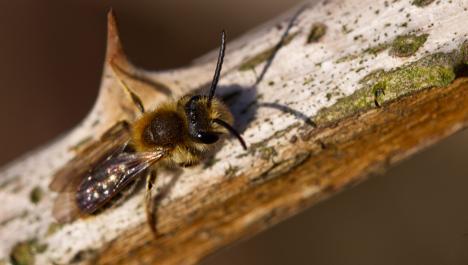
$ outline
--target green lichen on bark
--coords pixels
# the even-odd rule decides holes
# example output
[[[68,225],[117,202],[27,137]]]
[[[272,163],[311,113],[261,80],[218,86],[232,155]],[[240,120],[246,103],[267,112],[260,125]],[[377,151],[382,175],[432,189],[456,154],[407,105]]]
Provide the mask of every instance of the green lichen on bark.
[[[308,44],[319,41],[325,34],[327,29],[327,27],[325,24],[321,23],[314,23],[311,27],[311,29],[307,38],[307,44]]]
[[[24,242],[16,245],[13,249],[11,253],[10,257],[12,264],[17,265],[29,265],[34,264],[35,260],[33,252],[31,247],[29,243],[28,242]]]
[[[278,155],[278,154],[275,148],[271,146],[266,146],[258,149],[258,151],[260,154],[260,158],[267,161],[272,160],[272,158]]]
[[[401,35],[396,37],[393,41],[391,45],[390,54],[399,57],[407,57],[411,56],[416,53],[421,46],[427,41],[428,34],[423,34],[419,35],[413,34],[409,34],[405,35]]]
[[[43,196],[43,191],[40,187],[36,187],[32,189],[30,193],[30,201],[35,204],[39,203]]]
[[[435,1],[433,0],[413,0],[412,3],[412,4],[417,6],[419,7],[423,7],[428,5],[432,3],[433,2]]]
[[[277,155],[276,149],[265,150],[265,148],[268,148],[270,141],[283,137],[295,129],[301,126],[301,122],[296,122],[283,129],[277,131],[269,137],[261,141],[249,144],[249,150],[236,156],[236,158],[241,158],[250,155],[255,156],[259,153],[261,159],[267,160]],[[307,124],[305,125],[308,127],[311,125]]]
[[[461,47],[461,49],[460,50],[462,63],[467,64],[468,64],[468,40],[466,41],[465,41]]]
[[[341,63],[357,59],[361,59],[367,55],[371,55],[375,56],[384,51],[390,48],[389,54],[394,56],[401,57],[408,57],[413,55],[423,46],[427,39],[429,35],[427,34],[407,34],[398,36],[391,42],[383,42],[366,48],[359,52],[343,56],[336,61],[336,63]]]
[[[405,95],[424,89],[432,87],[440,87],[449,85],[456,77],[456,70],[464,63],[468,63],[468,42],[466,42],[458,49],[448,53],[438,53],[426,56],[417,61],[398,68],[387,71],[381,70],[370,73],[359,82],[363,87],[347,97],[341,98],[332,106],[321,110],[315,118],[315,123],[322,124],[333,122],[361,111],[376,107]]]
[[[230,178],[235,176],[239,170],[240,168],[237,166],[232,166],[230,163],[229,166],[226,168],[224,174],[225,172],[225,177]]]
[[[275,46],[267,49],[250,58],[246,59],[239,67],[239,71],[246,71],[254,69],[257,66],[266,61],[273,56],[273,55],[277,50],[277,46]],[[295,32],[297,33],[292,33],[285,37],[282,41],[281,46],[285,46],[289,44],[294,38],[299,33]]]
[[[339,59],[334,62],[339,63],[341,63],[358,59],[362,59],[363,57],[367,55],[371,55],[375,56],[384,51],[390,47],[391,47],[391,43],[386,42],[382,42],[384,43],[377,44],[364,49],[360,52],[351,54],[348,54],[339,58]]]
[[[342,57],[341,57],[334,62],[336,63],[341,63],[353,60],[359,58],[360,54],[348,54],[346,55]]]
[[[372,46],[364,50],[363,52],[366,53],[374,55],[376,55],[386,50],[390,45],[391,44],[384,42],[386,43],[381,43],[374,46]]]
[[[24,242],[21,242],[14,246],[10,254],[10,260],[13,265],[31,265],[35,264],[35,254],[44,252],[47,248],[47,245],[43,244],[39,244],[36,239],[32,239]]]
[[[46,237],[50,236],[54,234],[58,231],[63,227],[63,224],[61,224],[53,222],[53,223],[50,224],[48,228],[46,233]]]

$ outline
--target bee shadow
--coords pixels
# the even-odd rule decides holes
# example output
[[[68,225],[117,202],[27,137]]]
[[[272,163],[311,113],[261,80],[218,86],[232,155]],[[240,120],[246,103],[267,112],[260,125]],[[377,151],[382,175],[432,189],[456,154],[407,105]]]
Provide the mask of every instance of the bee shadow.
[[[296,119],[301,120],[307,125],[311,126],[312,127],[317,127],[317,126],[313,120],[305,114],[288,106],[277,103],[271,102],[261,102],[259,103],[258,104],[258,108],[262,108],[262,107],[275,109],[281,111],[281,112],[293,115]]]
[[[227,105],[234,117],[235,121],[234,127],[242,134],[248,126],[256,117],[257,111],[259,107],[265,107],[274,108],[286,113],[292,114],[297,118],[305,121],[307,125],[315,126],[315,124],[304,114],[287,106],[276,103],[260,103],[261,95],[258,94],[257,87],[263,80],[270,67],[271,67],[278,52],[284,45],[288,37],[293,26],[300,15],[309,5],[304,5],[299,8],[288,21],[287,26],[277,44],[275,45],[271,54],[267,60],[259,76],[257,76],[255,83],[251,86],[243,86],[236,84],[225,86],[219,86],[217,90],[218,94]]]
[[[233,126],[237,132],[241,135],[245,132],[251,122],[257,118],[258,107],[264,107],[273,108],[292,115],[309,125],[315,127],[315,123],[306,115],[287,106],[276,103],[260,102],[262,97],[258,92],[257,86],[263,79],[273,62],[277,52],[284,44],[288,35],[296,20],[305,8],[305,5],[297,11],[290,20],[281,38],[275,47],[270,57],[267,61],[261,73],[257,78],[255,83],[251,86],[242,86],[238,84],[232,84],[223,86],[219,85],[216,90],[217,95],[228,107],[234,117],[234,122]],[[156,214],[157,208],[160,204],[161,200],[167,196],[175,185],[183,170],[179,169],[173,175],[169,183],[168,183],[158,191],[157,195],[154,199],[156,209],[153,209]],[[213,151],[203,165],[203,168],[208,168],[212,166],[216,154],[219,149]],[[194,94],[206,94],[207,83],[194,90]],[[155,217],[155,223],[157,223],[157,214]]]
[[[256,117],[257,109],[258,105],[257,103],[259,99],[256,86],[245,87],[235,84],[227,86],[220,86],[219,91],[220,97],[223,101],[228,107],[234,117],[234,128],[241,134],[245,131],[248,126]]]
[[[266,102],[262,101],[262,95],[257,93],[257,86],[248,87],[244,87],[237,85],[232,85],[221,88],[222,92],[220,92],[222,98],[232,113],[235,119],[234,127],[241,133],[245,132],[250,123],[257,118],[257,113],[260,108],[267,108],[279,110],[283,113],[289,114],[302,121],[307,125],[312,127],[316,127],[316,125],[312,119],[304,113],[301,112],[286,105],[275,102]]]

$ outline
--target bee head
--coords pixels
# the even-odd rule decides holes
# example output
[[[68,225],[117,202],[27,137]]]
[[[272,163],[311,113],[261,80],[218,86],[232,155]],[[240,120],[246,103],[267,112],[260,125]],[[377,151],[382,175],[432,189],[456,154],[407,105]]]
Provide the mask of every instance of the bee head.
[[[217,142],[223,132],[213,129],[219,126],[224,128],[239,140],[243,148],[247,150],[245,142],[238,132],[230,124],[232,120],[230,112],[218,99],[214,99],[215,90],[216,90],[220,75],[225,51],[225,33],[223,30],[222,35],[222,40],[215,72],[208,96],[202,95],[197,95],[193,96],[185,103],[184,108],[185,113],[188,119],[188,132],[191,138],[195,141],[206,144],[213,144]]]
[[[212,127],[212,121],[210,113],[210,109],[207,104],[207,97],[200,95],[195,95],[190,98],[187,102],[184,107],[186,115],[188,119],[188,131],[191,138],[196,141],[201,143],[208,144],[212,144],[216,143],[219,139],[221,133],[213,131]]]

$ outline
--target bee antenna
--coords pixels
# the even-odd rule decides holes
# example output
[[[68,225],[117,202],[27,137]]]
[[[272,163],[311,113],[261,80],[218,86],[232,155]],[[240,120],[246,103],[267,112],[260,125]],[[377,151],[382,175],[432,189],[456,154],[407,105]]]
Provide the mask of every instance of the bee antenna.
[[[226,122],[220,119],[213,119],[213,122],[227,129],[230,133],[230,134],[234,136],[238,139],[244,150],[247,150],[247,146],[244,140],[240,134],[230,125]]]
[[[211,102],[214,96],[216,90],[220,75],[222,67],[225,51],[226,46],[225,41],[225,37],[226,35],[224,29],[221,34],[221,46],[219,52],[216,68],[215,72],[211,86],[209,93],[208,100],[208,106],[210,109],[211,105]]]

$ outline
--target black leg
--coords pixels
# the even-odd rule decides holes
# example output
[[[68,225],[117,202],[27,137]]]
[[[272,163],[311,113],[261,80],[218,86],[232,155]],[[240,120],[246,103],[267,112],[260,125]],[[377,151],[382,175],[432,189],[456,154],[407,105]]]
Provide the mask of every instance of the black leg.
[[[149,226],[154,236],[157,237],[156,223],[155,214],[155,205],[154,201],[155,201],[152,195],[152,190],[155,183],[157,174],[155,170],[153,170],[148,173],[146,180],[145,204],[147,220]]]

